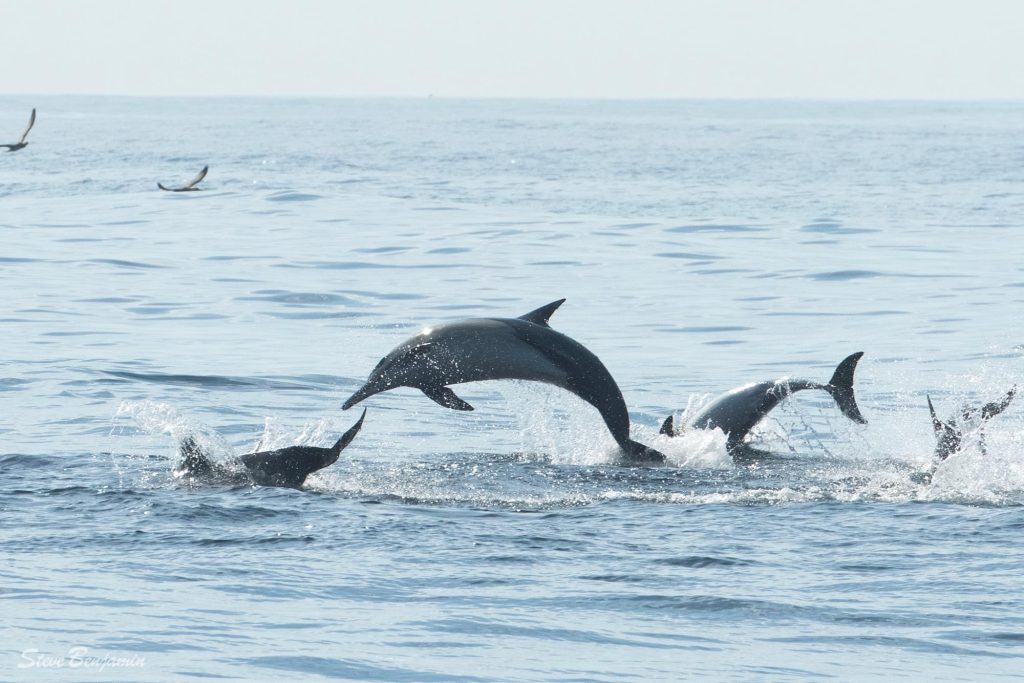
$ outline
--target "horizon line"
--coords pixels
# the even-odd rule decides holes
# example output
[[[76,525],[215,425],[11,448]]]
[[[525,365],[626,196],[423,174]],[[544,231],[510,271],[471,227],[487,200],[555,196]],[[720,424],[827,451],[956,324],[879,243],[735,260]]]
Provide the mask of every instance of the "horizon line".
[[[267,99],[410,100],[480,100],[503,101],[576,101],[627,102],[796,102],[821,103],[1024,103],[1024,97],[998,97],[994,96],[970,97],[875,96],[871,97],[847,96],[605,96],[496,95],[376,94],[244,94],[240,93],[218,94],[136,94],[114,93],[0,93],[0,98],[65,97],[115,98],[130,99]]]

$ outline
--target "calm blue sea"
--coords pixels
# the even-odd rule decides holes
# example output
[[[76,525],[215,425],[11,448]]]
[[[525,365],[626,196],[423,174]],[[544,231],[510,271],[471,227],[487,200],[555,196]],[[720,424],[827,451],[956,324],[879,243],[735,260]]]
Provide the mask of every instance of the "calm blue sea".
[[[926,395],[944,418],[1024,384],[1024,104],[219,99],[2,97],[0,142],[14,142],[34,105],[40,113],[26,150],[0,154],[0,237],[0,680],[146,681],[193,680],[603,681],[1020,680],[1024,662],[1024,400],[1013,404],[960,453],[938,465]],[[634,422],[634,438],[666,451],[670,467],[625,469],[595,410],[563,390],[531,383],[484,383],[459,387],[476,412],[447,411],[412,389],[371,397],[364,429],[335,465],[313,476],[303,491],[253,487],[190,487],[172,477],[180,437],[198,433],[223,459],[265,445],[329,444],[359,416],[339,408],[388,350],[426,325],[473,316],[513,317],[566,296],[551,324],[595,351],[619,381]],[[855,387],[867,426],[846,421],[824,393],[804,392],[772,414],[755,437],[771,456],[734,461],[718,434],[696,434],[671,442],[656,433],[661,420],[744,383],[786,376],[825,381],[841,358],[863,349]],[[211,167],[202,192],[169,195],[155,187],[189,180],[206,163]]]

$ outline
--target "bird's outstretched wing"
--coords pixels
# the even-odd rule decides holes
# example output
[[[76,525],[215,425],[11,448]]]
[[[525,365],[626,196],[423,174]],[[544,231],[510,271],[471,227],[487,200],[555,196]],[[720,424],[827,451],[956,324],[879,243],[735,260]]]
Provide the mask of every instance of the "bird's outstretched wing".
[[[206,164],[194,179],[184,186],[185,189],[191,189],[204,179],[207,174],[209,166]]]
[[[19,144],[24,143],[30,131],[34,125],[36,118],[36,110],[37,109],[33,108],[31,113],[29,122],[26,128],[22,134],[19,140]]]
[[[175,188],[169,188],[158,182],[157,184],[160,190],[175,192],[195,191],[201,189],[195,186],[204,179],[208,171],[209,166],[207,164],[192,181],[182,186]]]

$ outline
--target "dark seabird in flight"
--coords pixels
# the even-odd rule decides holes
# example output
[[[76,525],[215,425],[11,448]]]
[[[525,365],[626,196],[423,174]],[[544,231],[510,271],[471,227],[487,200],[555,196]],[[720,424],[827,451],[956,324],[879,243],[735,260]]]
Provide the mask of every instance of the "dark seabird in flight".
[[[208,171],[208,164],[200,171],[196,177],[184,186],[176,188],[169,188],[158,182],[157,184],[160,190],[175,192],[198,191],[202,188],[196,187],[205,177]]]
[[[25,147],[29,144],[26,139],[36,120],[36,109],[33,107],[28,125],[22,134],[18,142],[13,144],[0,144],[0,147],[6,147],[8,152],[12,152],[17,151]]]

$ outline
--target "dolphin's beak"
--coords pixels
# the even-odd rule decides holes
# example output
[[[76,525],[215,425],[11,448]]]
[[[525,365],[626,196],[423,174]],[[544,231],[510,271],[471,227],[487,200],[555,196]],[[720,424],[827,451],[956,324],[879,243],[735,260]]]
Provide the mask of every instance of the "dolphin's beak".
[[[343,404],[342,409],[346,410],[357,404],[363,400],[375,394],[380,393],[380,389],[373,387],[370,382],[367,382],[349,398]]]

